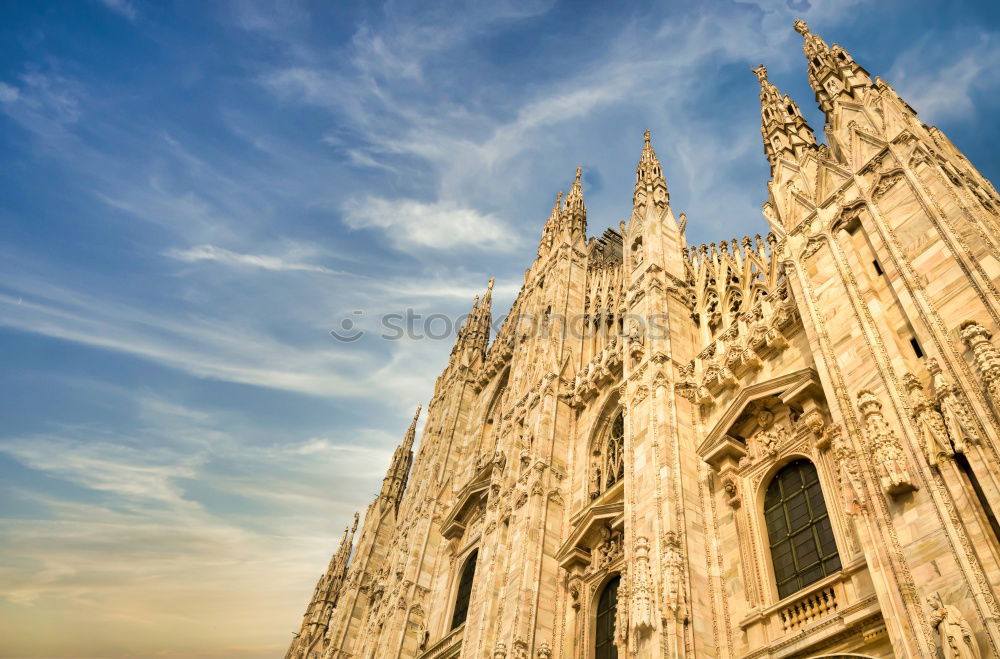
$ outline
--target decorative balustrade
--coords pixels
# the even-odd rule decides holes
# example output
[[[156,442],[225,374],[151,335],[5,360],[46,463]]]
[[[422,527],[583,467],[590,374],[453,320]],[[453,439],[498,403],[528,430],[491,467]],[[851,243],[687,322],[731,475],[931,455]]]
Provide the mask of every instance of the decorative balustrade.
[[[806,596],[779,610],[778,615],[785,632],[790,632],[837,611],[839,605],[836,592],[833,586],[828,586],[817,591],[809,592]]]
[[[418,659],[450,659],[458,656],[461,650],[461,646],[464,636],[465,623],[452,630],[442,638],[429,647],[423,650],[418,655]]]
[[[842,633],[849,627],[867,621],[876,626],[881,613],[875,595],[866,579],[857,579],[855,575],[867,569],[863,558],[859,558],[844,566],[840,572],[831,575],[765,608],[753,610],[738,624],[745,635],[747,651],[739,656],[743,659],[789,659],[800,656],[817,656],[816,651],[831,639]]]

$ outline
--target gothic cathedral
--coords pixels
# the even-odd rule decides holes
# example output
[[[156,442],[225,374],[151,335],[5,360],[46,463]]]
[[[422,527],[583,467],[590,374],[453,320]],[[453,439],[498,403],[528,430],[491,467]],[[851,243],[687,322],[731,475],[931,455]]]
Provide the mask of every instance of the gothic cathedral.
[[[510,313],[490,343],[492,281],[464,324],[430,401],[418,451],[413,455],[419,409],[355,540],[356,521],[316,587],[287,659],[477,658],[518,659],[893,657],[965,659],[1000,657],[1000,337],[1000,195],[939,130],[924,124],[892,87],[796,21],[808,63],[808,78],[826,120],[826,145],[819,145],[796,104],[758,69],[764,149],[772,170],[765,204],[768,236],[688,246],[684,213],[675,218],[661,165],[645,133],[629,222],[590,240],[580,173],[545,222],[538,251]]]

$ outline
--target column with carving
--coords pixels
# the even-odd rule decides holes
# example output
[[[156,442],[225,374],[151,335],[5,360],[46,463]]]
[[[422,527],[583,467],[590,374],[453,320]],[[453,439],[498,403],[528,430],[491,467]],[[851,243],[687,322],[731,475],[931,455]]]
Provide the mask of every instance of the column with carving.
[[[972,352],[975,365],[995,415],[1000,416],[1000,352],[992,342],[992,333],[980,324],[970,320],[962,323],[960,327],[960,337],[965,344]]]
[[[871,452],[872,465],[878,475],[881,486],[885,493],[893,497],[918,489],[916,482],[911,473],[906,456],[898,438],[886,422],[882,412],[882,404],[871,390],[862,390],[858,395],[858,407],[865,420],[868,445]]]
[[[935,400],[938,406],[945,429],[955,451],[961,453],[966,453],[968,447],[980,444],[980,433],[967,406],[963,396],[957,386],[944,378],[940,367],[936,360],[930,358],[927,362],[927,368],[932,378],[932,386]]]
[[[934,403],[925,393],[923,386],[917,377],[910,373],[906,373],[903,378],[903,383],[908,392],[912,411],[913,419],[920,437],[923,450],[928,463],[932,466],[940,470],[953,454],[953,449],[948,437],[942,417]]]

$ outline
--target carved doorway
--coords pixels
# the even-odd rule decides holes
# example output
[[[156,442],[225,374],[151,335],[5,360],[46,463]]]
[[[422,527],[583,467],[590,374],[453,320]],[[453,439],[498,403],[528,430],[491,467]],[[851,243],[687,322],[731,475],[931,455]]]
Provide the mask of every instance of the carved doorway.
[[[620,576],[615,575],[605,586],[600,595],[596,614],[595,659],[618,659],[617,647],[614,642],[615,636],[615,622],[617,614],[618,590],[620,583]]]

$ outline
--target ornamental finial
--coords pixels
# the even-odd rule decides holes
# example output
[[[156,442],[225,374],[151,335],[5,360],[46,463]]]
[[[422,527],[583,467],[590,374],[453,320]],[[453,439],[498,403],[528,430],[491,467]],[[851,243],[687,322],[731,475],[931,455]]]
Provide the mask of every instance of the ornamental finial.
[[[804,20],[800,19],[796,19],[793,24],[794,30],[804,36],[808,34],[809,30],[808,26]]]
[[[751,70],[756,76],[761,83],[767,80],[767,71],[765,65],[761,64],[756,68]]]

